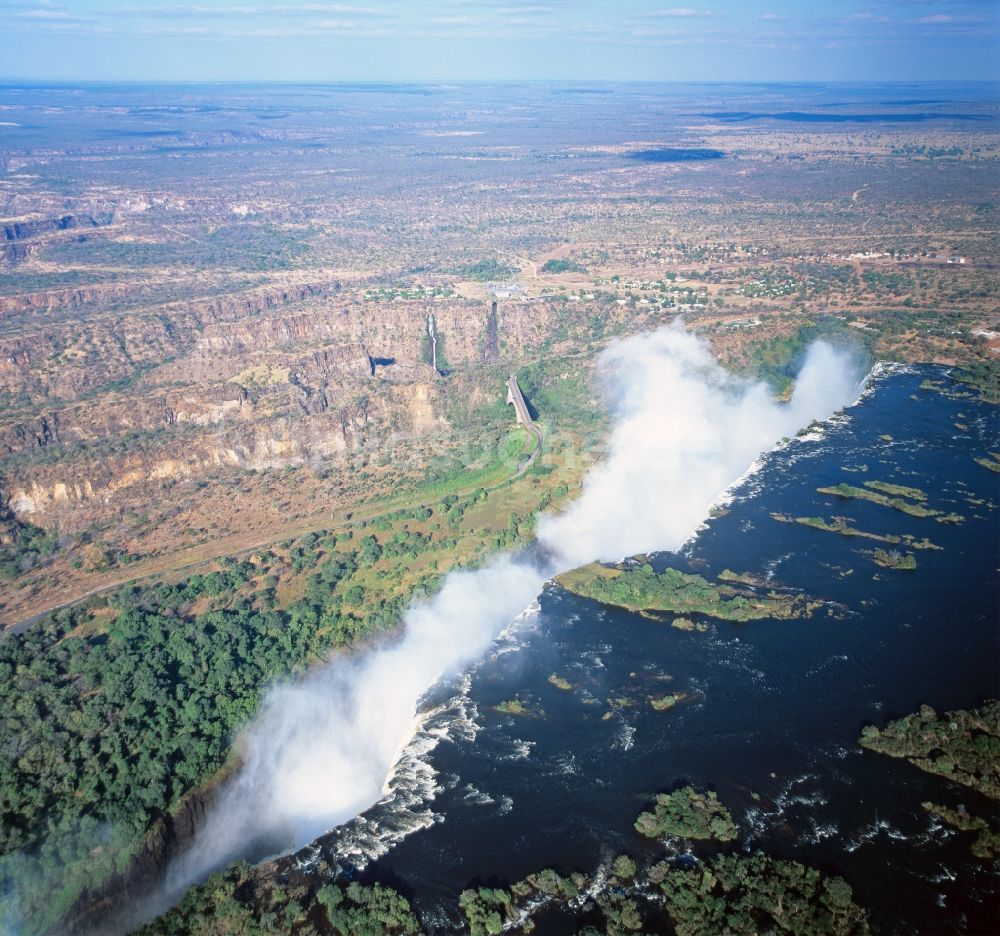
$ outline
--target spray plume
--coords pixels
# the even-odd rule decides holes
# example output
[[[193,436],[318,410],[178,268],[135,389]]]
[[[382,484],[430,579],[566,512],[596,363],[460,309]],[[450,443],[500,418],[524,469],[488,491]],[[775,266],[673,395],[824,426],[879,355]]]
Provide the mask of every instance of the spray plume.
[[[606,459],[588,474],[581,497],[562,515],[542,517],[538,533],[545,559],[499,557],[481,570],[452,572],[434,598],[407,611],[403,638],[356,659],[339,658],[295,684],[272,690],[254,724],[244,733],[245,763],[207,818],[191,847],[171,866],[163,895],[169,902],[189,886],[233,858],[296,848],[364,811],[381,797],[396,758],[415,734],[420,698],[443,676],[459,672],[482,656],[499,633],[529,604],[552,573],[589,561],[681,546],[703,520],[712,501],[742,475],[760,453],[813,419],[827,417],[854,398],[859,387],[846,358],[820,342],[810,349],[790,403],[778,404],[764,385],[736,380],[715,362],[706,344],[675,326],[614,343],[600,361],[614,419]]]

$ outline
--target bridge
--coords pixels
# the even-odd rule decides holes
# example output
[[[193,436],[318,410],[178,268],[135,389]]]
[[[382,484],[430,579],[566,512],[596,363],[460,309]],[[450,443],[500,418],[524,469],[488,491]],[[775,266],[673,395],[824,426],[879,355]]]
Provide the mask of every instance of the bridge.
[[[516,376],[511,374],[507,382],[507,403],[514,405],[517,419],[519,423],[529,430],[533,430],[533,420],[517,380]]]
[[[519,473],[526,471],[534,462],[541,451],[543,443],[543,437],[540,429],[533,420],[515,375],[511,374],[507,382],[507,403],[514,405],[516,416],[518,423],[526,428],[535,438],[535,444],[529,457],[523,464],[519,465]]]

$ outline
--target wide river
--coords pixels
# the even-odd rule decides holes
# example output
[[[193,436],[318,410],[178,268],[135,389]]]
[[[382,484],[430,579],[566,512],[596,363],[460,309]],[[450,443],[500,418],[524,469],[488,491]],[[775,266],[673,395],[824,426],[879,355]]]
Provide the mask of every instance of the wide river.
[[[458,893],[469,885],[504,884],[546,867],[595,873],[620,851],[650,861],[656,851],[631,828],[635,817],[656,793],[682,781],[716,789],[741,826],[742,847],[800,860],[846,877],[878,933],[994,932],[998,891],[988,863],[970,857],[968,836],[938,826],[920,807],[925,799],[995,817],[996,810],[976,795],[897,760],[861,750],[856,742],[863,724],[882,724],[927,703],[940,711],[974,706],[998,692],[998,477],[974,460],[998,448],[997,407],[920,388],[928,377],[960,391],[940,367],[881,371],[861,402],[814,434],[777,449],[737,491],[725,514],[710,521],[679,555],[658,554],[653,561],[712,577],[728,567],[835,604],[806,620],[761,620],[742,625],[707,620],[708,632],[683,632],[665,623],[579,598],[551,585],[466,678],[438,688],[425,701],[426,722],[401,763],[386,800],[298,855],[366,865],[361,878],[389,882],[410,896],[429,930],[451,930]],[[879,543],[777,521],[771,515],[846,517],[861,530],[925,537],[943,549],[918,551],[916,571],[883,570],[870,559]],[[965,517],[958,525],[913,517],[884,506],[819,494],[817,486],[884,480],[926,490],[929,506]],[[688,693],[688,700],[659,714],[645,702],[657,690]],[[539,921],[539,933],[573,932],[571,920],[555,911]],[[495,706],[516,695],[535,709],[535,717],[504,715]],[[553,673],[573,684],[568,691],[548,681]],[[636,702],[611,708],[613,697]]]

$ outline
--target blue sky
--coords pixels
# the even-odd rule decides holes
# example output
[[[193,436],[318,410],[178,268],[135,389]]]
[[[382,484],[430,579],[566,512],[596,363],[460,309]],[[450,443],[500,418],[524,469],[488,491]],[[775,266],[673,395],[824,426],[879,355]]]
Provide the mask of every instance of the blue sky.
[[[530,79],[605,80],[957,80],[1000,79],[1000,0],[829,0],[825,3],[784,0],[678,0],[681,5],[643,0],[259,0],[0,0],[0,75],[7,78],[53,79],[314,80],[406,79],[461,80]]]

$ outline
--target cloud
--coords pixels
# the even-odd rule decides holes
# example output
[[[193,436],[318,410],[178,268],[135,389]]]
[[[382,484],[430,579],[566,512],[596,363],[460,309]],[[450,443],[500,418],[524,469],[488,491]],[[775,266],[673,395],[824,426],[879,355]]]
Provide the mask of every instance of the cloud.
[[[304,16],[328,13],[370,17],[381,17],[393,15],[386,11],[372,7],[335,3],[306,3],[289,5],[245,5],[239,6],[219,5],[215,6],[197,5],[179,5],[148,7],[126,7],[114,10],[115,15],[120,14],[152,18],[169,17],[193,17],[216,18],[258,16]]]
[[[759,20],[767,22],[786,21],[790,17],[780,14],[767,12],[760,15]]]
[[[556,565],[570,568],[596,559],[615,560],[634,554],[681,547],[707,515],[713,501],[746,471],[757,456],[814,419],[825,418],[857,398],[858,379],[848,359],[821,342],[812,347],[798,376],[794,393],[788,404],[777,404],[766,385],[736,379],[720,367],[706,343],[677,326],[615,342],[603,353],[600,362],[614,414],[606,458],[586,476],[582,493],[562,514],[539,519],[538,541],[557,558]]]
[[[643,18],[679,18],[683,19],[704,18],[709,18],[717,15],[709,11],[701,10],[685,7],[670,8],[650,10],[638,15]]]
[[[956,15],[950,14],[933,14],[916,18],[913,22],[919,25],[939,25],[996,22],[995,18],[985,16],[976,14]]]
[[[887,23],[891,22],[891,18],[886,15],[866,11],[864,12],[858,12],[848,15],[844,21],[850,23]]]

